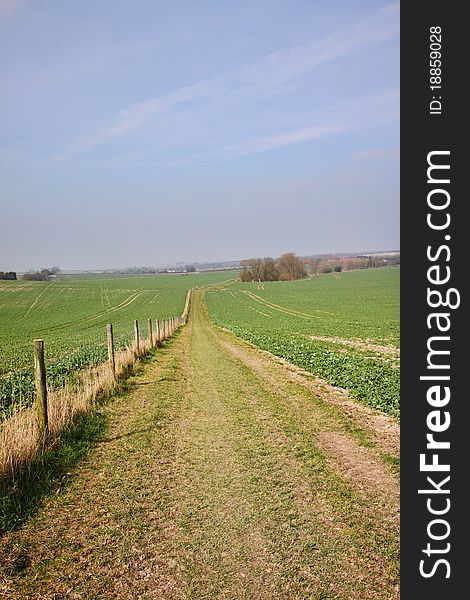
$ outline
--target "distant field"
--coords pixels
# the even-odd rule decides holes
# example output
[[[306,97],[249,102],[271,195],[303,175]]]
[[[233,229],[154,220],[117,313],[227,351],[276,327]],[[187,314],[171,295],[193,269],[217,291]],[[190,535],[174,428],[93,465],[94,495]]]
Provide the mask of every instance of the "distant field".
[[[134,318],[141,320],[145,333],[147,318],[166,318],[182,313],[186,291],[190,288],[211,284],[237,276],[232,272],[209,273],[180,275],[104,275],[62,276],[57,280],[46,282],[14,281],[0,281],[0,377],[32,365],[32,340],[39,337],[45,340],[46,363],[56,365],[55,372],[63,374],[102,360],[106,353],[105,343],[105,327],[108,322],[113,324],[117,346],[127,343],[131,338]],[[24,392],[28,397],[30,384],[22,379],[19,384],[14,377],[8,384],[0,379],[0,408],[12,395],[16,397]]]
[[[206,292],[206,300],[211,318],[218,324],[231,330],[239,336],[324,378],[331,384],[350,389],[352,394],[368,404],[397,416],[399,411],[399,268],[385,268],[345,272],[336,275],[330,274],[294,282],[250,283],[237,283],[218,290]]]

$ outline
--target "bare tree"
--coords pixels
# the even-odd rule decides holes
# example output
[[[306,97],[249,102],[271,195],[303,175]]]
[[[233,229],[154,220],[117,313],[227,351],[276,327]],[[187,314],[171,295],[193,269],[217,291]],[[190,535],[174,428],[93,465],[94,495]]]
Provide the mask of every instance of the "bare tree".
[[[305,276],[304,270],[304,266],[300,258],[290,251],[289,253],[283,254],[279,259],[277,264],[279,271],[279,279],[284,280],[291,280],[300,279]]]
[[[245,282],[257,281],[259,283],[267,281],[278,281],[279,279],[288,280],[298,279],[305,276],[304,266],[300,258],[291,253],[287,253],[280,257],[277,261],[270,257],[260,258],[253,258],[240,261],[239,280]]]

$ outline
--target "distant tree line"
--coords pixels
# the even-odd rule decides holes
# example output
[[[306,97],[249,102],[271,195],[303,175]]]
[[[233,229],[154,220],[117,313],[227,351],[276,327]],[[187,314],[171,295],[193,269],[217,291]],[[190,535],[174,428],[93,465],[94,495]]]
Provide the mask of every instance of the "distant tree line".
[[[300,279],[306,276],[315,276],[319,274],[334,273],[358,269],[366,269],[400,265],[400,254],[361,255],[340,257],[331,255],[299,257],[293,253],[289,252],[276,259],[270,257],[262,258],[253,258],[240,261],[239,280],[245,282],[256,281],[260,282],[269,281],[286,281]]]
[[[53,268],[43,269],[39,271],[33,271],[25,273],[21,276],[23,280],[34,281],[45,281],[49,280],[52,275],[57,276],[61,272],[59,267],[51,267]]]
[[[360,269],[378,268],[388,266],[400,266],[400,255],[376,256],[368,256],[360,255],[358,256],[336,257],[329,256],[323,257],[305,257],[303,261],[306,269],[310,275],[313,275],[346,271]]]
[[[303,278],[306,274],[302,260],[293,253],[289,252],[276,259],[270,257],[262,258],[253,258],[240,261],[239,280],[244,282],[257,281],[289,281]]]
[[[145,274],[168,273],[187,273],[196,271],[196,267],[193,265],[188,264],[188,265],[179,267],[169,268],[144,267],[132,267],[117,269],[115,269],[111,272],[122,274]]]
[[[16,272],[10,271],[8,272],[0,271],[0,280],[17,280],[17,276]]]
[[[134,266],[136,267],[132,267],[117,269],[112,270],[113,273],[120,274],[154,274],[158,271],[153,267],[140,267]]]

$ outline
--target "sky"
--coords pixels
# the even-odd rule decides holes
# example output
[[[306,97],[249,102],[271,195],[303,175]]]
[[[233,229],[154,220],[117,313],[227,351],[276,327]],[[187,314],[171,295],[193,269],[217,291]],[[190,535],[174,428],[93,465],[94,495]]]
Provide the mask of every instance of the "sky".
[[[0,0],[0,265],[0,269],[21,271],[57,265],[64,269],[90,269],[161,265],[176,262],[236,260],[253,256],[277,256],[290,250],[300,255],[399,249],[399,4],[374,0],[197,0]]]

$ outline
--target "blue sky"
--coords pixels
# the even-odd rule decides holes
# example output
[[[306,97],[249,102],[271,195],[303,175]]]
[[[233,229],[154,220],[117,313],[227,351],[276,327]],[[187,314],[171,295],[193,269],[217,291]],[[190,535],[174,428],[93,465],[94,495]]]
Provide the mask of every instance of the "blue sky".
[[[399,8],[397,3],[355,0],[160,1],[132,0],[0,0],[0,131],[0,199],[3,228],[0,233],[0,268],[23,270],[58,264],[64,269],[163,264],[176,261],[225,260],[293,251],[299,254],[395,249],[399,247]]]

